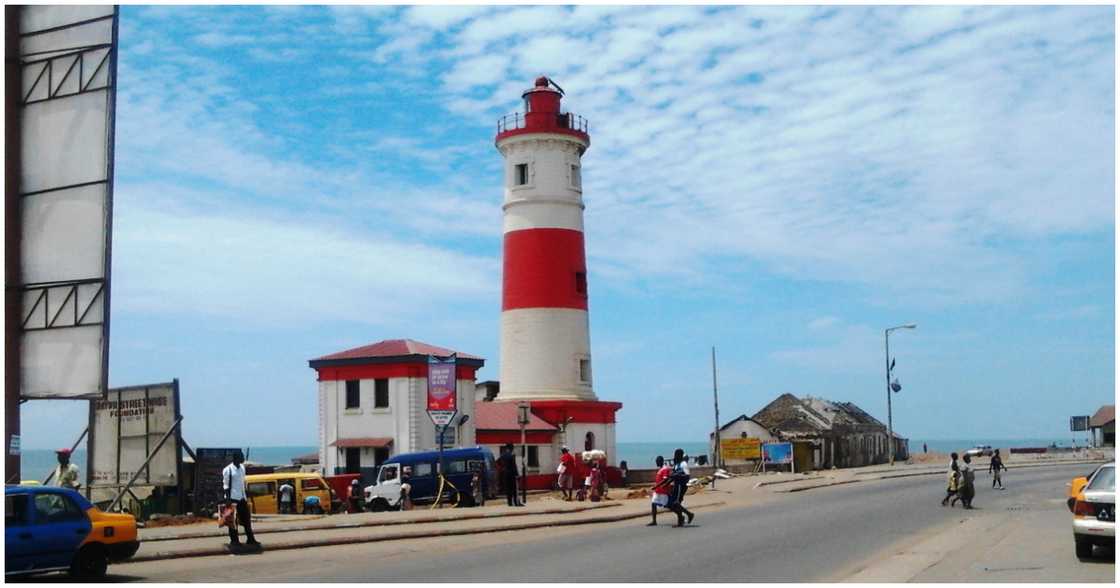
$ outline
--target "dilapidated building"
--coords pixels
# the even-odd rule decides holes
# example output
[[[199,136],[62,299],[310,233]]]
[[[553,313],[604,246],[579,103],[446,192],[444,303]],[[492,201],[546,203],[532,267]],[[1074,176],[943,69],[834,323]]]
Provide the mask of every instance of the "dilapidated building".
[[[809,396],[800,398],[785,392],[751,417],[770,430],[773,435],[784,441],[791,441],[798,445],[808,445],[812,453],[812,463],[814,468],[853,467],[889,462],[888,427],[851,402],[838,402]],[[908,460],[908,440],[895,434],[895,460]]]

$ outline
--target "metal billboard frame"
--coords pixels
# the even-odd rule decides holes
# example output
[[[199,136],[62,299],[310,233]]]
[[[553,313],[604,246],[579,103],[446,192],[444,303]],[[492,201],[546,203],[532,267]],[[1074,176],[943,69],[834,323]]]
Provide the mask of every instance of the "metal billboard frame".
[[[79,18],[81,14],[95,9],[88,6],[61,7],[40,5],[19,7],[21,24],[28,10],[42,11],[38,18],[49,22],[63,21],[56,25],[18,33],[20,46],[19,62],[22,84],[18,106],[22,126],[26,123],[28,107],[105,91],[104,150],[105,155],[103,177],[84,178],[80,181],[57,183],[68,170],[60,170],[42,181],[44,186],[19,186],[21,224],[27,212],[24,199],[100,186],[104,187],[101,224],[103,243],[100,276],[68,276],[37,282],[19,282],[23,306],[18,324],[20,331],[20,354],[26,351],[24,340],[26,333],[59,329],[70,329],[100,325],[100,376],[95,390],[64,393],[60,390],[28,394],[22,377],[28,369],[21,359],[19,395],[21,399],[75,399],[103,397],[108,389],[109,338],[110,334],[113,193],[115,166],[115,120],[118,58],[119,54],[119,6],[113,6],[111,13]],[[71,37],[79,40],[98,33],[95,28],[103,26],[109,20],[107,43],[70,45],[66,43]],[[45,35],[58,35],[57,45],[24,52],[25,45],[32,46]],[[25,279],[27,250],[23,247],[20,272]],[[23,176],[29,169],[27,161],[21,161],[18,173]],[[63,298],[54,309],[51,303],[52,293]],[[21,135],[19,150],[27,146],[28,138]],[[71,20],[67,21],[65,13],[51,13],[69,8]],[[65,143],[67,135],[46,138]],[[97,303],[101,305],[100,313],[91,313]],[[101,71],[105,71],[104,82],[100,83]],[[81,301],[83,290],[87,301]],[[26,231],[21,225],[20,235]]]

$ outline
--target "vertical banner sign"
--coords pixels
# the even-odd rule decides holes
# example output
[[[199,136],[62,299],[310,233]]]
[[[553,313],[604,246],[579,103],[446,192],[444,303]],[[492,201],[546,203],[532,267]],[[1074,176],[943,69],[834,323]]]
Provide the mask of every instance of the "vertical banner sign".
[[[428,371],[428,378],[427,411],[434,424],[441,426],[445,426],[449,424],[457,412],[456,375],[456,357],[453,355],[444,361],[433,356],[429,356]]]
[[[21,239],[20,258],[21,283],[7,286],[21,290],[20,395],[24,398],[102,398],[106,392],[109,342],[110,276],[118,15],[117,6],[35,6],[22,6],[19,15],[19,55],[6,57],[19,60],[22,78],[19,100],[20,144],[20,159],[19,180],[21,203],[20,234],[6,237]]]

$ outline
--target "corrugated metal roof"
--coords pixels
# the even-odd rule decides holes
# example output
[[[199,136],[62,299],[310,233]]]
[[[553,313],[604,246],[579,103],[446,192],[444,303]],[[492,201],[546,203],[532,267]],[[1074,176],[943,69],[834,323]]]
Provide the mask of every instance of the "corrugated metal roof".
[[[384,448],[393,445],[393,438],[389,437],[379,437],[373,438],[367,437],[365,438],[346,438],[336,440],[332,445],[338,448],[366,448],[370,447],[375,448]]]
[[[1114,412],[1114,405],[1104,405],[1090,418],[1090,427],[1102,427],[1108,423],[1115,421]]]
[[[409,339],[390,339],[367,345],[342,351],[317,358],[311,361],[347,359],[359,359],[393,357],[416,355],[431,355],[439,357],[446,357],[456,353],[458,358],[471,359],[484,359],[477,356],[440,347]]]
[[[476,430],[501,430],[505,431],[514,430],[519,431],[517,402],[476,402],[475,407],[475,414]],[[529,422],[526,427],[526,431],[557,431],[558,427],[542,419],[530,411]]]

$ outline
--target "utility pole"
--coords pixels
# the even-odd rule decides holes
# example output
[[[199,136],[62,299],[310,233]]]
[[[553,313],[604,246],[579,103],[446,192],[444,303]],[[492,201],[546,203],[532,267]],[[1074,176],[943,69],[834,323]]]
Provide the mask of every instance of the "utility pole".
[[[518,403],[518,421],[520,426],[521,438],[521,500],[522,504],[526,504],[527,498],[527,489],[526,485],[527,465],[526,427],[529,422],[530,403],[523,401]]]
[[[715,445],[713,453],[713,459],[715,460],[714,467],[719,468],[721,464],[720,429],[717,377],[715,348],[713,345],[712,350],[712,369],[713,391],[715,422],[715,430],[714,435]],[[712,484],[714,490],[716,486],[716,478],[713,471]]]
[[[886,373],[886,383],[888,406],[888,436],[889,464],[893,467],[895,459],[892,413],[891,359],[889,351],[889,335],[892,331],[900,329],[914,329],[918,326],[915,324],[906,324],[885,329]]]

